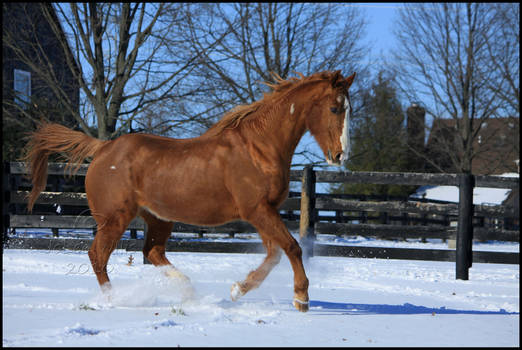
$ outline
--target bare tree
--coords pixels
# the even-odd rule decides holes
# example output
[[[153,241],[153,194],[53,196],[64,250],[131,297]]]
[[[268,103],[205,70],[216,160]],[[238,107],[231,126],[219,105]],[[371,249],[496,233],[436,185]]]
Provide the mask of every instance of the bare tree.
[[[520,116],[520,92],[519,88],[520,66],[519,54],[520,44],[520,4],[516,3],[495,3],[490,5],[492,8],[492,15],[490,25],[490,29],[491,35],[487,37],[485,42],[489,59],[490,69],[496,71],[501,75],[501,79],[488,81],[488,86],[498,97],[503,102],[498,114],[502,116],[508,115],[515,116]]]
[[[160,101],[179,97],[176,86],[188,74],[197,54],[185,55],[182,60],[168,55],[167,48],[175,51],[176,40],[167,39],[167,35],[182,18],[173,14],[182,13],[183,4],[121,3],[76,3],[60,4],[41,4],[41,12],[59,39],[67,64],[75,75],[75,83],[80,86],[82,104],[81,111],[76,110],[64,91],[63,84],[58,84],[58,75],[53,67],[52,58],[45,55],[44,43],[38,40],[21,42],[19,38],[4,30],[3,37],[4,44],[14,51],[23,62],[52,90],[62,106],[68,111],[87,134],[92,135],[94,130],[88,124],[95,124],[97,128],[97,137],[101,139],[111,139],[130,129],[132,121],[138,119],[145,108]],[[38,53],[37,60],[25,54],[27,46]],[[32,31],[38,31],[38,26],[33,26]],[[200,49],[205,52],[205,47]]]
[[[454,170],[470,174],[472,167],[472,162],[486,143],[477,141],[481,129],[490,118],[501,115],[504,99],[500,89],[492,89],[493,86],[507,86],[510,78],[518,81],[514,69],[502,70],[502,63],[498,63],[496,67],[490,63],[493,56],[500,61],[503,54],[502,47],[493,44],[498,33],[495,28],[501,25],[500,17],[496,14],[495,7],[485,3],[442,3],[438,4],[408,4],[400,11],[395,32],[401,46],[395,52],[396,63],[395,68],[402,90],[410,101],[424,101],[427,114],[431,116],[435,125],[438,119],[452,119],[451,127],[443,131],[447,136],[438,140],[439,149],[437,153],[449,158]],[[509,57],[510,62],[519,66],[518,43],[509,42],[516,47],[516,54]],[[511,23],[517,26],[511,32],[519,34],[518,23]],[[428,155],[424,156],[436,165],[436,161]],[[439,171],[447,171],[447,168],[439,167]],[[511,95],[508,99],[516,103]]]
[[[271,72],[286,78],[298,71],[306,75],[319,71],[340,69],[346,74],[357,71],[358,81],[364,81],[366,67],[360,62],[369,50],[362,43],[366,23],[359,9],[339,4],[286,3],[242,3],[212,4],[206,3],[187,6],[183,15],[186,20],[183,25],[186,30],[182,33],[186,51],[193,52],[198,55],[197,65],[187,80],[198,93],[188,97],[179,113],[201,125],[195,132],[201,132],[207,128],[226,111],[239,104],[248,104],[262,97],[263,92],[268,90],[262,83],[273,79]],[[210,51],[204,49],[228,32],[231,32]]]

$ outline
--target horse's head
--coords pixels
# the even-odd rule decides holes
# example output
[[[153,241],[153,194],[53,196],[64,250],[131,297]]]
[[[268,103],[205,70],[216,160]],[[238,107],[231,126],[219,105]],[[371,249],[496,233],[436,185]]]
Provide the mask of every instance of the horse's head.
[[[347,78],[343,77],[340,71],[336,71],[330,75],[329,81],[325,90],[320,94],[307,115],[307,127],[319,144],[329,165],[341,165],[347,161],[350,148],[349,128],[351,108],[350,97],[348,91],[355,77],[355,72]]]

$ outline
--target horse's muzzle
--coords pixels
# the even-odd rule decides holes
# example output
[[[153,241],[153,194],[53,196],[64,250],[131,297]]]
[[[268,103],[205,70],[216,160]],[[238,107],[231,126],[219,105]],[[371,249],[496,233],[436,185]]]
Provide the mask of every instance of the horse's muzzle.
[[[328,164],[331,165],[333,165],[340,166],[344,164],[345,157],[343,152],[339,152],[333,156],[330,150],[328,150],[328,154],[326,159]]]

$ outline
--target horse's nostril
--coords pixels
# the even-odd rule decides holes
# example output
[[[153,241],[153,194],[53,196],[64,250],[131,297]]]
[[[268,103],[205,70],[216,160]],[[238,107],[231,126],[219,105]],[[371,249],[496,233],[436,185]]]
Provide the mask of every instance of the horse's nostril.
[[[327,159],[329,163],[329,164],[333,164],[340,165],[343,153],[343,152],[334,153],[336,154],[334,156],[329,148],[328,150],[327,155]]]

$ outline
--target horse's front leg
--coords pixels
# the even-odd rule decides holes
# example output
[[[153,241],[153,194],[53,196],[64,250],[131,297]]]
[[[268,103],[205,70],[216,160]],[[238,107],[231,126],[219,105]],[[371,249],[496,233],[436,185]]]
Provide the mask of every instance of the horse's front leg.
[[[267,250],[267,255],[262,264],[256,269],[249,273],[244,281],[234,283],[231,288],[231,298],[234,302],[249,291],[258,287],[264,280],[273,268],[273,267],[279,263],[281,256],[281,249],[271,241],[267,241],[263,239],[264,244]]]
[[[289,259],[294,273],[294,295],[293,304],[299,311],[306,312],[309,306],[308,287],[309,283],[302,262],[302,251],[297,241],[292,237],[281,218],[277,210],[268,204],[263,205],[259,205],[256,210],[247,218],[243,218],[258,229],[260,235],[265,242],[272,242],[281,247]],[[258,269],[252,272],[247,279],[243,282],[233,286],[232,291],[234,295],[234,288],[238,289],[235,299],[254,287],[258,286],[274,265],[275,258],[269,259],[270,254],[270,250],[268,250],[269,255]],[[256,276],[263,278],[257,282],[253,282]],[[249,281],[250,275],[252,277]]]

